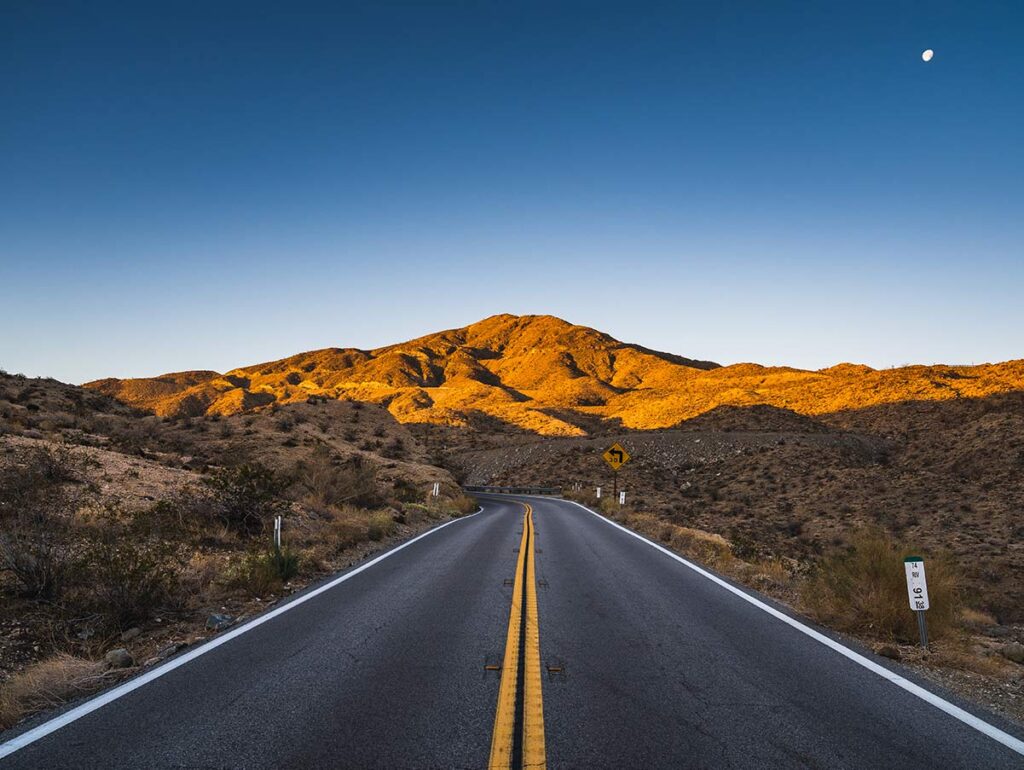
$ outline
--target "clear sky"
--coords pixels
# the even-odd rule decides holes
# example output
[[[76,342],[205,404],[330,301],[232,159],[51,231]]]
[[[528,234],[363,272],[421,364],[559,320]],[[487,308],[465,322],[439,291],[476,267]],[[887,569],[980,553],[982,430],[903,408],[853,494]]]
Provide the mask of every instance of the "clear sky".
[[[71,3],[7,0],[0,5],[0,368],[74,382],[196,368],[227,369],[325,346],[375,347],[502,313],[551,313],[654,348],[725,363],[752,361],[816,368],[847,360],[883,366],[914,362],[970,363],[1024,357],[1024,2],[928,2],[404,3]]]

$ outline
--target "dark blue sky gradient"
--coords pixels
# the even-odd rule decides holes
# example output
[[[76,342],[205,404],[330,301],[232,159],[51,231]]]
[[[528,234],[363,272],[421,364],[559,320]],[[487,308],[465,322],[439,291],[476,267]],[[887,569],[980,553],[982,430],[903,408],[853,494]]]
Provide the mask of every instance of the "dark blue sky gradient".
[[[502,312],[550,312],[650,346],[727,363],[745,360],[816,367],[852,359],[880,367],[908,362],[1000,360],[1024,356],[1024,45],[1024,3],[412,3],[64,4],[11,0],[0,7],[0,367],[74,381],[191,368],[225,369],[327,345],[373,347]],[[930,46],[937,54],[929,65],[919,55]]]

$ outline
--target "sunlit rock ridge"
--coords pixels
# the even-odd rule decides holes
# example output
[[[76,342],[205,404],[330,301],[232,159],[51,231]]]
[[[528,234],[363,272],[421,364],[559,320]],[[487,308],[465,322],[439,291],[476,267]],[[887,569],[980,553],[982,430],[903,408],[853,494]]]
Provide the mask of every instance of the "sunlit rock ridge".
[[[603,424],[634,429],[667,428],[721,405],[767,404],[805,414],[822,414],[895,402],[977,397],[1024,388],[1024,360],[974,366],[912,366],[883,370],[847,363],[816,371],[744,363],[725,367],[618,341],[604,333],[550,316],[502,314],[462,327],[377,349],[327,348],[225,372],[191,371],[137,379],[103,379],[85,385],[126,403],[167,417],[230,414],[308,399],[312,396],[383,404],[400,422],[482,426],[492,429],[507,425],[545,435],[582,435]]]

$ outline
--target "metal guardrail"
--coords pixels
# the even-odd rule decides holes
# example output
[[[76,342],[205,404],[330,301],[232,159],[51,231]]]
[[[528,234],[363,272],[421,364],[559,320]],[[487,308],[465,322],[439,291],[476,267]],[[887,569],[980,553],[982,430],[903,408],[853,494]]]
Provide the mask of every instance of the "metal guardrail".
[[[468,485],[463,487],[463,491],[470,492],[500,494],[524,494],[543,495],[560,496],[562,492],[561,487],[519,486]]]

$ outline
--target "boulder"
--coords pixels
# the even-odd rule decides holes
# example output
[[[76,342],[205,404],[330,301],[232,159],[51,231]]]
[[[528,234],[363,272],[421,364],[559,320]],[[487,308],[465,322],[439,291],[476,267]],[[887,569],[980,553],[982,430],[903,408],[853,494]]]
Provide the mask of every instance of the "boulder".
[[[137,627],[132,627],[123,632],[120,636],[121,641],[125,642],[129,642],[137,637],[141,634],[141,629]]]
[[[119,648],[109,651],[105,656],[105,661],[110,668],[126,668],[132,666],[134,661],[130,653],[125,648]]]
[[[157,656],[160,659],[164,659],[173,655],[188,645],[183,642],[172,642],[158,651]]]
[[[207,618],[206,625],[206,629],[214,631],[220,631],[228,627],[234,622],[234,618],[226,614],[214,613]]]
[[[901,660],[902,654],[900,650],[897,646],[890,644],[884,644],[875,649],[877,655],[895,660]]]
[[[999,653],[1004,657],[1018,664],[1024,664],[1024,644],[1013,642],[999,647]]]

